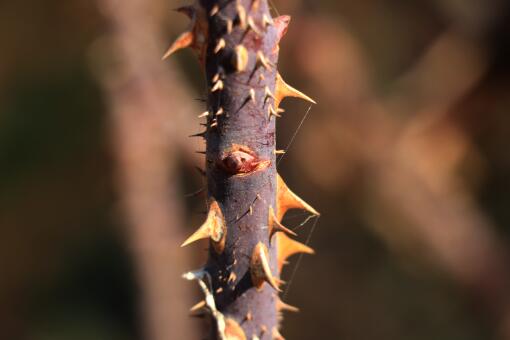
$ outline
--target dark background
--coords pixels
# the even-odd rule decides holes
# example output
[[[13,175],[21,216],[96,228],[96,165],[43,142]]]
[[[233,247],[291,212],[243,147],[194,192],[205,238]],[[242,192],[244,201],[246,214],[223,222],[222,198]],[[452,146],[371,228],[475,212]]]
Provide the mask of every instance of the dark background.
[[[285,301],[302,309],[298,314],[286,315],[281,333],[289,339],[408,340],[467,340],[510,339],[510,279],[508,227],[510,220],[510,124],[509,21],[510,7],[505,0],[334,0],[275,0],[275,11],[294,17],[281,47],[280,71],[289,83],[318,100],[298,130],[309,104],[295,100],[285,100],[286,114],[278,123],[278,148],[286,148],[295,132],[299,132],[280,165],[280,172],[291,188],[323,214],[311,235],[313,221],[299,227],[307,215],[294,211],[287,220],[318,253],[304,258],[296,269],[297,256],[282,276],[288,282]],[[187,19],[170,10],[186,2],[154,0],[25,0],[0,2],[0,338],[41,340],[136,339],[198,339],[206,333],[203,320],[188,318],[188,308],[200,299],[196,284],[182,281],[179,274],[203,263],[205,244],[181,250],[178,245],[203,219],[204,197],[190,194],[203,186],[195,166],[202,164],[198,142],[186,138],[200,129],[197,115],[202,111],[203,81],[196,59],[190,51],[180,52],[169,61],[159,61],[166,47],[187,26]]]

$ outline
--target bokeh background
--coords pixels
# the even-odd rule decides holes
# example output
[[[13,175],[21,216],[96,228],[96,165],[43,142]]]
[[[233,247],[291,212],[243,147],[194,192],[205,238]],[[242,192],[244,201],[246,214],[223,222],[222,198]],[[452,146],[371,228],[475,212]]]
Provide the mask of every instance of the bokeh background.
[[[312,257],[294,258],[282,276],[287,281],[285,302],[298,306],[302,312],[285,316],[282,333],[289,339],[404,340],[469,340],[510,339],[510,273],[508,227],[510,220],[510,67],[510,6],[507,0],[274,0],[273,13],[290,14],[293,18],[281,50],[280,71],[288,82],[319,101],[311,110],[305,102],[285,100],[286,115],[278,121],[278,148],[286,148],[295,136],[278,168],[290,187],[323,213],[314,230],[304,214],[295,211],[286,219],[318,253]],[[164,62],[159,61],[167,45],[187,26],[187,19],[170,10],[187,2],[171,0],[25,0],[0,2],[0,340],[136,340],[203,339],[207,333],[203,320],[188,317],[188,308],[201,298],[197,285],[180,280],[180,274],[204,262],[206,243],[180,250],[179,243],[202,221],[204,209],[203,180],[194,168],[203,164],[200,141],[186,137],[200,130],[197,114],[203,111],[204,82],[195,57],[187,50]]]

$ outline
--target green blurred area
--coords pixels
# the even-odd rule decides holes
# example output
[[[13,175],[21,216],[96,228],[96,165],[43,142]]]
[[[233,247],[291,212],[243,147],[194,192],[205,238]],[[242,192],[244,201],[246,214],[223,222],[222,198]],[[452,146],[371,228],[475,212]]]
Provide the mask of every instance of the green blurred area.
[[[90,47],[105,34],[108,26],[92,0],[27,1],[1,3],[0,6],[0,150],[0,339],[60,340],[141,339],[139,290],[123,224],[116,214],[118,199],[115,189],[114,161],[104,95],[90,65]],[[300,314],[286,316],[283,333],[290,339],[483,340],[497,338],[499,331],[493,323],[495,316],[485,311],[469,289],[457,284],[448,273],[422,261],[419,247],[414,255],[394,253],[369,225],[370,185],[371,173],[361,170],[340,186],[318,190],[300,164],[300,148],[295,148],[286,156],[281,168],[289,182],[324,214],[310,240],[318,255],[303,258],[286,300],[302,309]],[[342,23],[363,47],[377,93],[391,93],[393,81],[412,64],[439,33],[454,23],[459,32],[477,39],[486,49],[488,70],[475,87],[456,103],[459,126],[471,139],[483,164],[480,171],[467,166],[459,171],[465,178],[479,208],[497,228],[496,233],[506,247],[510,214],[509,155],[510,117],[508,50],[508,6],[502,6],[493,20],[483,19],[498,2],[468,1],[323,1],[282,1],[275,5],[294,10],[297,18],[311,15]],[[289,105],[297,114],[279,124],[279,143],[286,146],[307,107],[294,103]],[[289,79],[300,79],[303,75],[293,62],[283,42],[282,68]],[[198,83],[196,64],[183,62],[188,55],[177,57],[193,85]],[[182,199],[191,185],[184,180],[190,166],[183,161],[179,190]],[[325,117],[319,101],[319,107],[311,111],[311,116]],[[302,220],[302,214],[287,220],[298,225]],[[169,24],[168,34],[174,36],[179,28]],[[288,279],[294,267],[290,265],[283,273]],[[395,223],[389,215],[382,225]],[[176,14],[168,12],[168,20],[174,20]],[[311,91],[320,96],[321,88]]]

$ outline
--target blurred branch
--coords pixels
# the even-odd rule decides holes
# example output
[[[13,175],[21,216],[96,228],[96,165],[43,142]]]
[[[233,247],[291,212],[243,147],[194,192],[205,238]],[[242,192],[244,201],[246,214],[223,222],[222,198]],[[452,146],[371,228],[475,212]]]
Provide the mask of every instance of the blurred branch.
[[[475,203],[473,195],[457,174],[460,163],[478,153],[457,120],[451,116],[456,106],[478,83],[486,70],[487,63],[483,48],[449,30],[438,37],[415,66],[399,80],[389,96],[376,96],[370,86],[370,80],[364,70],[370,69],[363,62],[363,55],[353,36],[320,18],[310,17],[295,36],[301,41],[309,42],[304,49],[300,43],[294,43],[297,67],[308,71],[312,87],[325,89],[325,96],[318,101],[328,109],[310,133],[325,135],[323,145],[304,143],[302,148],[311,149],[297,153],[309,157],[301,162],[314,179],[325,188],[338,188],[338,180],[346,182],[341,176],[355,176],[353,169],[360,168],[369,176],[370,198],[362,213],[383,239],[395,250],[433,261],[481,300],[489,311],[505,324],[510,317],[510,301],[507,296],[510,278],[503,246],[494,234],[495,228]],[[329,155],[337,153],[341,155],[341,160],[332,161]],[[322,153],[314,151],[326,147],[330,152]],[[316,57],[322,60],[310,63]]]
[[[176,153],[179,146],[183,146],[182,139],[175,137],[190,134],[189,118],[199,110],[194,107],[192,98],[173,68],[164,66],[160,59],[164,47],[160,40],[160,31],[163,9],[167,4],[162,1],[126,0],[97,0],[111,28],[111,35],[98,42],[94,48],[94,64],[107,94],[111,112],[111,124],[114,148],[114,155],[117,159],[117,185],[125,218],[129,228],[129,237],[140,281],[145,329],[145,339],[159,340],[196,338],[196,332],[186,312],[191,304],[190,286],[181,280],[181,274],[190,268],[188,259],[178,246],[183,237],[181,228],[183,224],[182,207],[177,194],[178,181],[176,177]],[[187,140],[185,146],[197,149],[192,141]]]

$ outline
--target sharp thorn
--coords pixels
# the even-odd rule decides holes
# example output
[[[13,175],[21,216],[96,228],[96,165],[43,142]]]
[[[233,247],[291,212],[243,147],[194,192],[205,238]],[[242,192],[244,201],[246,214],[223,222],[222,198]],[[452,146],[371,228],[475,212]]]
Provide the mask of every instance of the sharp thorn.
[[[283,265],[287,263],[286,261],[288,257],[298,253],[313,254],[315,253],[313,249],[304,244],[290,238],[284,233],[277,233],[275,237],[276,238],[277,250],[278,255],[277,258],[277,263],[279,272],[281,272]]]
[[[262,52],[263,51],[258,51],[257,54],[257,64],[262,66],[267,70],[271,70],[271,67],[274,66],[264,55]]]
[[[287,84],[278,72],[276,79],[275,100],[276,107],[278,107],[282,100],[286,97],[294,97],[303,99],[312,103],[315,104],[317,103],[312,99],[296,89]]]
[[[222,38],[220,38],[214,50],[215,55],[216,54],[221,51],[221,50],[225,48],[226,45],[226,41]]]
[[[224,250],[227,230],[223,214],[219,205],[214,199],[211,199],[209,210],[206,220],[198,230],[182,243],[181,247],[184,247],[188,245],[201,239],[210,238],[213,246],[217,253],[221,254]]]
[[[276,307],[277,311],[285,311],[294,312],[298,312],[300,311],[299,308],[296,307],[285,303],[280,299],[278,299],[276,303]]]
[[[256,95],[255,90],[254,88],[250,88],[249,93],[250,100],[255,103],[256,101]]]
[[[222,80],[218,80],[214,85],[211,90],[212,94],[213,93],[219,90],[222,90],[224,85],[223,86],[223,82]]]
[[[268,252],[267,247],[260,241],[255,247],[252,253],[250,264],[250,272],[253,284],[259,291],[262,287],[264,282],[266,282],[277,291],[281,291],[278,286],[277,282],[271,271],[269,263]]]
[[[283,225],[277,219],[273,209],[272,206],[269,207],[268,220],[269,239],[271,243],[271,240],[273,235],[277,232],[283,232],[293,236],[297,236],[297,234]]]
[[[164,54],[162,58],[162,61],[166,59],[174,53],[179,50],[188,47],[192,45],[194,40],[194,36],[193,32],[189,31],[182,33],[168,49]]]
[[[249,55],[247,49],[242,45],[237,45],[234,50],[235,52],[233,56],[233,61],[235,69],[239,72],[241,72],[245,70],[247,66],[249,59]]]
[[[221,338],[227,340],[246,340],[246,336],[243,330],[239,324],[234,320],[230,318],[225,318],[225,328]]]
[[[277,111],[277,109],[276,111],[272,105],[269,105],[268,110],[268,114],[270,119],[272,117],[270,116],[281,117],[280,113],[279,115]]]
[[[212,17],[216,15],[219,11],[220,9],[219,4],[218,6],[217,4],[213,6],[209,14]]]
[[[301,209],[305,210],[314,215],[318,216],[321,214],[312,207],[293,192],[290,190],[279,174],[277,176],[277,200],[276,202],[277,206],[276,210],[277,214],[277,218],[280,222],[287,210],[292,209]]]
[[[191,135],[187,136],[191,138],[194,137],[205,137],[207,131],[205,131]]]
[[[246,11],[243,6],[239,3],[236,6],[237,12],[237,16],[239,23],[240,27],[244,30],[247,28]]]
[[[202,300],[190,308],[189,312],[192,313],[193,313],[202,309],[206,307],[206,301],[204,300]]]
[[[275,340],[285,340],[283,336],[280,333],[276,327],[275,326],[272,330],[272,339]]]
[[[225,20],[226,24],[226,28],[227,34],[231,34],[233,30],[233,20],[229,19],[231,18],[226,18]]]
[[[268,14],[264,13],[262,17],[262,23],[264,28],[268,28],[266,27],[274,24],[274,23],[273,19]]]
[[[262,33],[258,28],[255,23],[252,17],[250,15],[247,19],[247,24],[249,29],[253,30],[259,37],[260,35],[261,37]]]

